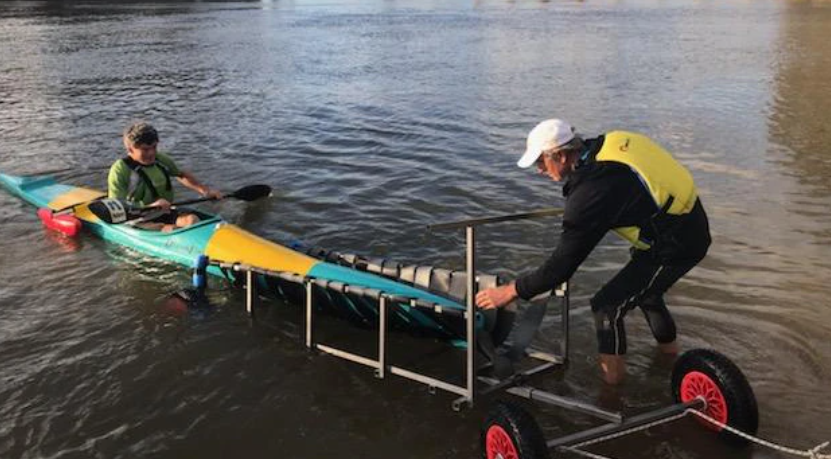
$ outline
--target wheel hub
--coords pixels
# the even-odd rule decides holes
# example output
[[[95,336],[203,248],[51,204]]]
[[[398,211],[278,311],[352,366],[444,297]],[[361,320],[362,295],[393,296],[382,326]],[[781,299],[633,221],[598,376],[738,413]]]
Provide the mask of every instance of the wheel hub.
[[[706,405],[704,413],[721,423],[728,424],[728,414],[727,403],[723,394],[720,388],[712,378],[701,372],[693,371],[684,376],[681,382],[680,389],[680,397],[682,402],[687,403],[692,401],[700,397],[705,401]],[[713,430],[720,431],[721,427],[705,421],[706,425]]]

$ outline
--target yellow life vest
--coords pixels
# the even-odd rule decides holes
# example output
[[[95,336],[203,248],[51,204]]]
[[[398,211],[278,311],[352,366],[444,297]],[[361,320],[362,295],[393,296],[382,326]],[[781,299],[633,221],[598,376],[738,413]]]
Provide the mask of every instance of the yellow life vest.
[[[659,213],[674,215],[684,215],[691,211],[697,199],[697,194],[693,179],[689,171],[680,164],[663,148],[645,136],[631,132],[613,131],[606,134],[604,143],[594,159],[599,162],[610,161],[624,164],[632,169],[653,197]],[[616,228],[612,229],[620,236],[631,243],[637,249],[646,250],[650,248],[651,243],[640,238],[641,228],[636,226]]]

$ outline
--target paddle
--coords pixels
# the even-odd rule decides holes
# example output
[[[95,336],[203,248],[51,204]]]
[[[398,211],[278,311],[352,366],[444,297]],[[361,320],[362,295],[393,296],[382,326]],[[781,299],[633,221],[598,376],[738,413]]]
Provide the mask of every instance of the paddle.
[[[91,212],[103,221],[109,224],[118,224],[137,219],[146,215],[159,209],[158,207],[149,207],[137,208],[124,201],[116,199],[104,199],[96,201],[90,203],[88,207]],[[268,185],[249,185],[236,191],[225,195],[219,199],[211,197],[201,198],[171,203],[171,208],[191,204],[222,199],[231,198],[247,201],[253,201],[270,195],[272,190]]]
[[[266,197],[270,195],[272,191],[271,186],[260,184],[250,185],[229,194],[224,194],[222,199],[227,198],[232,198],[244,201],[252,201]],[[178,202],[172,204],[172,207],[192,204],[202,202],[217,200],[216,198],[207,197],[205,198],[200,198]]]

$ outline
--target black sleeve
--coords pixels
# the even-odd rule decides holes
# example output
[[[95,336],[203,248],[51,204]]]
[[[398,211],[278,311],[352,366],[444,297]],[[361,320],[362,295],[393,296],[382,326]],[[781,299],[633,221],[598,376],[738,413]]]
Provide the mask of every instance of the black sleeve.
[[[617,180],[608,173],[601,172],[585,178],[571,193],[566,200],[560,242],[549,258],[535,271],[517,279],[516,284],[517,292],[520,298],[529,299],[539,294],[550,291],[570,278],[612,226],[623,205],[626,195],[616,184]]]

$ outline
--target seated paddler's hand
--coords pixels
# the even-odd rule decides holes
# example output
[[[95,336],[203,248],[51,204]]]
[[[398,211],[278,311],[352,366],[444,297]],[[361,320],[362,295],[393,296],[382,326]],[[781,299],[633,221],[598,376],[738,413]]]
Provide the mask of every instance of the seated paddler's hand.
[[[221,191],[208,187],[203,187],[201,191],[200,191],[203,196],[209,198],[216,200],[222,199],[223,195]]]
[[[162,209],[166,211],[169,211],[171,207],[171,203],[167,200],[162,198],[153,202],[146,207],[156,207]]]
[[[511,283],[498,287],[486,289],[478,292],[475,299],[477,306],[483,309],[489,309],[501,307],[509,303],[518,297],[515,285],[516,283],[512,282]]]

